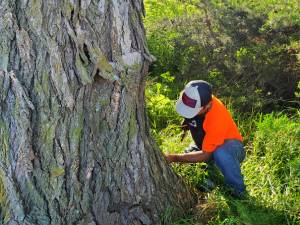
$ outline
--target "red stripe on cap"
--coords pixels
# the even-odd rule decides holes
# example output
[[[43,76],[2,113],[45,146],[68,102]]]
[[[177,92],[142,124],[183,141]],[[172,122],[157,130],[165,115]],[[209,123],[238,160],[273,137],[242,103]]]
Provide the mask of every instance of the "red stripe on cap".
[[[197,102],[198,101],[189,97],[184,93],[182,95],[182,102],[186,105],[192,108],[195,108]]]

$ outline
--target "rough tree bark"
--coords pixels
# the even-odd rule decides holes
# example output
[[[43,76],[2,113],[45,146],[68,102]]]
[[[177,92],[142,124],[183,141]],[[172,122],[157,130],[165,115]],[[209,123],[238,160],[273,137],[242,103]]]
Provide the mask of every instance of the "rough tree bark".
[[[0,189],[0,224],[84,224],[115,225],[119,224],[138,225],[157,224],[166,209],[186,210],[193,202],[193,197],[188,189],[166,164],[161,154],[150,136],[144,101],[145,75],[152,57],[147,50],[142,22],[143,0],[0,0]]]

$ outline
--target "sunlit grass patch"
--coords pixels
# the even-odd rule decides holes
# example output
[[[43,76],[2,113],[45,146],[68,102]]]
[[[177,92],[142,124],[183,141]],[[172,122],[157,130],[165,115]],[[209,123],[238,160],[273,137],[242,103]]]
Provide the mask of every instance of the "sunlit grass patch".
[[[283,212],[287,218],[291,223],[297,221],[300,223],[300,152],[300,122],[299,118],[291,119],[284,115],[277,115],[271,114],[263,117],[262,120],[258,122],[253,143],[253,149],[243,167],[245,175],[248,191],[267,207]]]

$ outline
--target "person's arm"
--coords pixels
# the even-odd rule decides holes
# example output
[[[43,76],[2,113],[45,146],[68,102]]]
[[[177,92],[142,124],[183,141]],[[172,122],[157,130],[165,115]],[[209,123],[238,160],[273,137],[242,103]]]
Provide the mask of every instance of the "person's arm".
[[[203,162],[208,161],[211,157],[211,153],[207,153],[202,151],[193,151],[195,152],[191,152],[182,154],[165,154],[165,158],[166,158],[168,162],[175,162],[190,163]]]

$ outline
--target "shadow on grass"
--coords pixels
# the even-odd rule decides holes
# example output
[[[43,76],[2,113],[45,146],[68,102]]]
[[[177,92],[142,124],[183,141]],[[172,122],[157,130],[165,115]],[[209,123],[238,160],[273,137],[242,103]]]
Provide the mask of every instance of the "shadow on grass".
[[[280,211],[264,206],[262,202],[249,195],[242,200],[234,198],[223,191],[218,191],[220,192],[215,194],[218,195],[219,193],[219,198],[223,199],[224,202],[222,204],[227,206],[227,209],[219,209],[218,216],[219,217],[212,220],[207,224],[237,225],[241,224],[242,225],[285,225],[294,224],[292,225],[300,224],[299,221],[292,221],[291,216],[284,212]]]
[[[209,193],[200,193],[199,198],[199,202],[193,211],[193,213],[182,219],[178,221],[174,222],[168,225],[239,225],[300,225],[300,221],[293,221],[291,217],[287,213],[275,210],[274,209],[265,207],[259,200],[249,196],[242,200],[236,199],[229,195],[223,190],[217,189]]]
[[[277,211],[273,209],[269,208],[267,208],[255,199],[251,197],[246,198],[248,199],[242,200],[236,200],[229,197],[227,197],[226,201],[229,206],[232,213],[232,214],[236,216],[241,224],[266,225],[274,225],[291,224],[291,218],[290,218],[283,212]]]
[[[288,211],[280,211],[270,207],[267,207],[265,203],[260,199],[247,195],[247,197],[243,199],[236,199],[229,194],[230,192],[225,186],[223,177],[219,170],[213,165],[208,164],[199,169],[206,170],[205,174],[201,176],[197,173],[198,167],[190,168],[192,172],[189,173],[189,179],[196,178],[191,181],[198,181],[196,182],[190,182],[199,192],[198,205],[193,209],[191,214],[182,219],[172,223],[164,223],[168,225],[247,225],[300,225],[299,216],[297,221],[292,217],[292,213]],[[212,181],[214,187],[212,188],[207,185],[207,181]],[[195,178],[191,176],[195,174]]]

